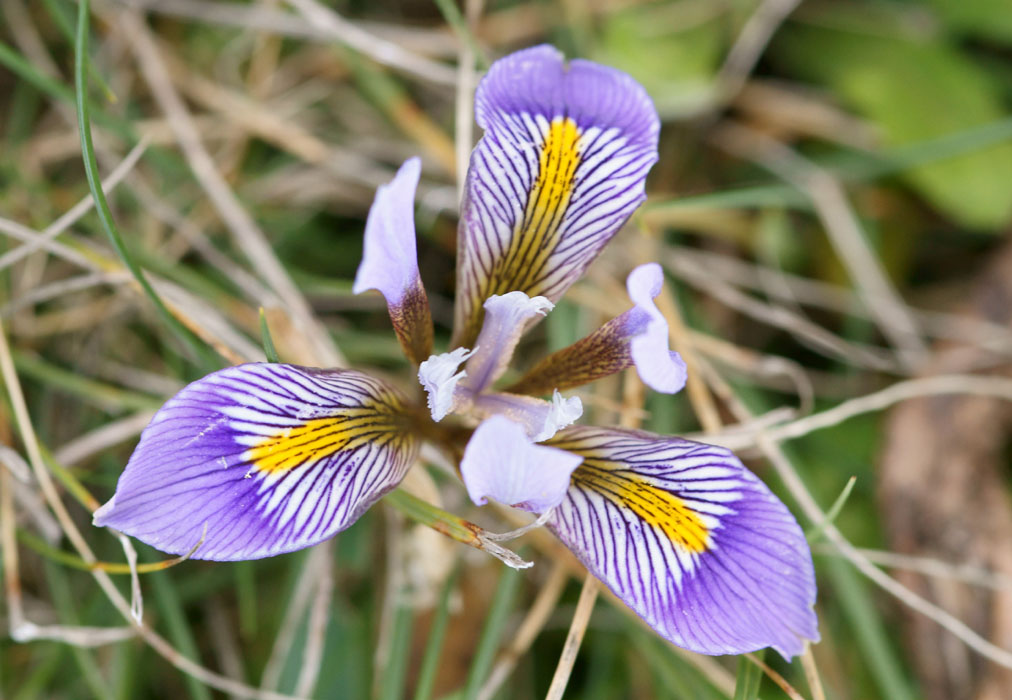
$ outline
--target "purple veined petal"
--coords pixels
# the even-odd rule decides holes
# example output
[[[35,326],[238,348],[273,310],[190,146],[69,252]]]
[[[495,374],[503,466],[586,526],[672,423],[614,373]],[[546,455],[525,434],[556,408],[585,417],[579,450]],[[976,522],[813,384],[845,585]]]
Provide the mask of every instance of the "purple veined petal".
[[[541,513],[558,505],[566,496],[571,474],[582,461],[581,457],[557,448],[547,447],[530,442],[522,426],[501,415],[496,415],[482,422],[474,432],[467,445],[460,465],[462,477],[470,497],[476,505],[484,505],[489,499],[535,513]]]
[[[466,366],[467,374],[466,384],[474,393],[480,393],[490,386],[506,369],[522,334],[531,320],[544,315],[555,306],[543,297],[530,297],[522,292],[515,291],[502,295],[493,295],[483,304],[486,311],[481,331],[477,339],[476,349]]]
[[[635,366],[642,381],[657,392],[676,393],[684,387],[687,376],[686,365],[679,354],[669,349],[667,322],[654,303],[654,298],[660,294],[664,280],[662,268],[654,262],[636,267],[627,278],[627,289],[634,304],[633,308],[604,324],[601,328],[575,343],[552,354],[540,362],[508,390],[513,393],[542,394],[552,390],[573,388]]]
[[[574,472],[567,496],[554,510],[547,524],[598,578],[663,637],[683,648],[706,654],[737,654],[771,646],[787,659],[802,652],[805,640],[818,640],[817,621],[813,608],[817,592],[810,552],[800,527],[785,506],[726,449],[637,431],[574,426],[561,432],[547,444],[585,457],[582,465]]]
[[[160,409],[144,432],[118,483],[114,497],[95,513],[94,525],[112,527],[170,554],[186,553],[206,535],[193,558],[217,560],[256,559],[296,550],[321,542],[351,525],[368,507],[399,483],[418,455],[418,442],[408,431],[404,396],[387,384],[357,371],[314,369],[281,364],[247,364],[220,370],[187,386]]]
[[[394,330],[407,357],[416,364],[424,360],[432,351],[433,328],[428,300],[420,278],[417,259],[414,217],[414,200],[421,169],[420,159],[416,157],[406,160],[390,183],[379,187],[368,215],[365,232],[363,258],[358,269],[353,287],[353,293],[357,294],[373,289],[380,291],[386,300]]]
[[[431,356],[419,365],[418,376],[419,381],[427,393],[428,405],[433,420],[439,422],[447,415],[458,410],[470,402],[472,394],[469,388],[457,385],[468,375],[466,371],[457,371],[461,363],[476,353],[479,349],[458,348],[450,352]]]
[[[551,401],[546,401],[532,397],[505,393],[486,393],[474,396],[471,410],[474,415],[482,418],[498,415],[506,417],[523,428],[526,435],[532,442],[541,442],[554,436],[559,430],[572,424],[582,416],[582,403],[579,397],[564,397],[556,390]]]
[[[473,152],[468,171],[458,235],[457,291],[453,345],[471,346],[480,329],[484,302],[491,295],[518,291],[556,301],[579,276],[642,201],[646,174],[657,158],[658,116],[650,99],[640,85],[620,71],[581,59],[565,63],[561,54],[551,46],[538,46],[512,54],[494,63],[478,88],[475,100],[476,121],[486,132]]]

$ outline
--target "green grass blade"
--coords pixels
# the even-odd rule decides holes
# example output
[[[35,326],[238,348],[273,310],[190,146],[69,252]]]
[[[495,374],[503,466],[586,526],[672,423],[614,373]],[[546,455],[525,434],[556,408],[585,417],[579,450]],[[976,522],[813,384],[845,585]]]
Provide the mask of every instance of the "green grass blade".
[[[459,39],[467,44],[476,60],[477,66],[482,71],[487,70],[489,62],[459,8],[454,0],[435,0],[437,6],[446,21],[457,35]]]
[[[414,700],[430,700],[432,688],[434,682],[449,619],[449,603],[450,595],[456,583],[460,568],[456,565],[444,584],[432,624],[422,660],[415,692]]]
[[[738,663],[736,679],[734,700],[756,700],[763,675],[760,667],[748,660],[743,654],[738,659]],[[754,652],[761,661],[764,651]]]
[[[80,623],[73,594],[65,572],[52,563],[46,562],[44,567],[46,576],[45,577],[61,620],[70,625],[75,625]],[[108,683],[99,668],[94,650],[71,646],[71,653],[79,669],[86,685],[94,696],[103,700],[111,700],[113,696],[108,689]]]
[[[74,42],[74,30],[72,20],[72,9],[61,6],[56,0],[42,0],[50,17],[70,45]],[[89,65],[89,74],[92,80],[96,82],[109,102],[114,103],[119,101],[114,92],[94,66]]]
[[[894,700],[912,700],[916,697],[903,673],[901,663],[889,642],[883,621],[868,593],[863,582],[849,564],[840,559],[834,557],[825,559],[824,566],[829,575],[837,602],[841,605],[854,633],[854,640],[866,664],[870,675],[880,690],[880,696]]]
[[[0,63],[16,75],[45,93],[70,102],[74,101],[74,93],[65,85],[43,73],[7,44],[0,42]]]
[[[845,485],[843,489],[826,514],[824,521],[810,528],[806,533],[806,537],[809,543],[813,543],[820,538],[825,528],[836,520],[850,496],[856,483],[857,477],[852,475]]]
[[[156,606],[167,628],[170,641],[182,655],[199,663],[199,654],[195,636],[173,581],[169,575],[153,575],[150,580]],[[205,684],[193,676],[185,673],[183,679],[189,690],[190,696],[196,700],[212,700],[211,692]]]
[[[485,624],[483,628],[465,686],[463,696],[464,700],[475,700],[480,689],[489,672],[501,639],[504,627],[513,608],[515,593],[523,576],[519,571],[503,567]]]
[[[414,624],[414,611],[411,605],[406,601],[398,601],[394,615],[389,657],[386,666],[383,670],[378,697],[382,700],[399,700],[404,697],[404,688],[411,647],[412,632]]]
[[[272,338],[263,307],[259,308],[259,323],[260,327],[262,344],[265,355],[269,363],[279,363],[280,361],[277,351]]]
[[[13,355],[15,366],[21,375],[33,378],[51,389],[62,391],[111,413],[117,413],[124,410],[155,410],[163,404],[163,399],[123,389],[82,375],[49,362],[36,355],[15,351]]]
[[[170,313],[128,251],[116,225],[102,188],[92,139],[90,110],[87,87],[88,47],[90,9],[88,0],[81,0],[79,5],[77,35],[75,45],[75,96],[83,159],[86,176],[95,204],[95,208],[107,236],[123,263],[127,267],[155,308],[159,316],[193,353],[204,368],[209,370],[220,366],[220,360],[216,354]]]

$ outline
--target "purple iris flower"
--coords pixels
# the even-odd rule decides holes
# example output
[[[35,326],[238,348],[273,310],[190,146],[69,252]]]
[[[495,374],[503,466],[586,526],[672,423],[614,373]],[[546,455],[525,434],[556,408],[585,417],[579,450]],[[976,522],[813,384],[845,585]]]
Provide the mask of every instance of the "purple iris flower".
[[[458,467],[469,495],[478,506],[492,500],[536,513],[585,565],[660,635],[681,647],[708,654],[742,653],[770,646],[789,659],[818,637],[812,560],[803,533],[789,511],[734,455],[722,448],[635,430],[571,425],[582,416],[580,401],[561,392],[632,367],[653,390],[675,394],[686,382],[685,364],[668,346],[668,324],[653,303],[664,280],[659,265],[636,267],[626,280],[632,308],[572,345],[545,358],[511,386],[496,388],[524,331],[550,311],[644,199],[644,181],[657,156],[658,116],[643,88],[618,70],[577,59],[566,64],[556,49],[540,45],[496,61],[476,91],[476,118],[485,133],[471,156],[459,226],[455,326],[449,352],[432,355],[433,330],[428,301],[418,273],[413,213],[420,163],[407,160],[390,184],[380,187],[366,223],[365,252],[353,287],[356,293],[374,289],[384,294],[397,337],[427,393],[428,407],[418,405],[396,387],[359,371],[316,369],[283,364],[247,364],[220,370],[189,385],[162,407],[143,434],[110,500],[95,515],[95,525],[113,527],[168,553],[185,554],[204,538],[194,557],[215,560],[257,559],[311,546],[350,526],[365,510],[398,484],[418,458],[421,442],[442,434],[433,424],[449,419],[472,429]]]

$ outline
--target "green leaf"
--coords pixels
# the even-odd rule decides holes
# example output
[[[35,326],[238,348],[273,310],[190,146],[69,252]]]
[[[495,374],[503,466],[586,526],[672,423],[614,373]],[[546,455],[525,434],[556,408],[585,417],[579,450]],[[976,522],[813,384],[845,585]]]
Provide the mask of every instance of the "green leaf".
[[[700,3],[682,0],[668,5],[649,5],[630,9],[612,15],[603,27],[599,50],[592,56],[596,60],[628,72],[644,85],[663,115],[691,110],[711,97],[714,77],[722,62],[727,34],[726,8],[720,3]]]
[[[895,147],[935,139],[1003,118],[1006,113],[999,99],[999,90],[985,72],[955,48],[940,40],[919,41],[882,34],[847,31],[820,26],[794,26],[780,35],[770,54],[789,71],[805,78],[828,84],[841,98],[880,127],[885,145]],[[962,226],[997,231],[1012,218],[1012,143],[1006,141],[985,149],[910,168],[900,175],[932,204]]]
[[[928,0],[927,4],[932,6],[940,20],[944,22],[947,28],[957,33],[974,35],[989,39],[1012,44],[1012,0]]]
[[[261,343],[268,363],[279,363],[280,361],[275,345],[273,341],[266,317],[264,308],[260,306],[259,313],[259,322],[261,334]]]
[[[734,700],[754,700],[758,699],[758,694],[763,675],[761,668],[756,664],[751,662],[744,654],[738,657],[738,665],[736,679]],[[764,652],[760,650],[754,654],[761,660]]]

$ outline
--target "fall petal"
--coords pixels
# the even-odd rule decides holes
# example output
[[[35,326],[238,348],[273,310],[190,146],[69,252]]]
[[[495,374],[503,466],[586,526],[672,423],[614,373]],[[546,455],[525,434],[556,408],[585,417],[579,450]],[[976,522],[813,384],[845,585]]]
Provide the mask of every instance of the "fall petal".
[[[145,430],[118,483],[114,497],[94,514],[94,524],[115,528],[167,553],[185,554],[204,537],[193,558],[220,560],[256,559],[300,549],[324,540],[351,525],[370,505],[399,483],[417,456],[418,443],[406,430],[404,399],[399,392],[383,382],[352,370],[320,370],[281,364],[246,364],[217,371],[187,386],[161,408]]]

